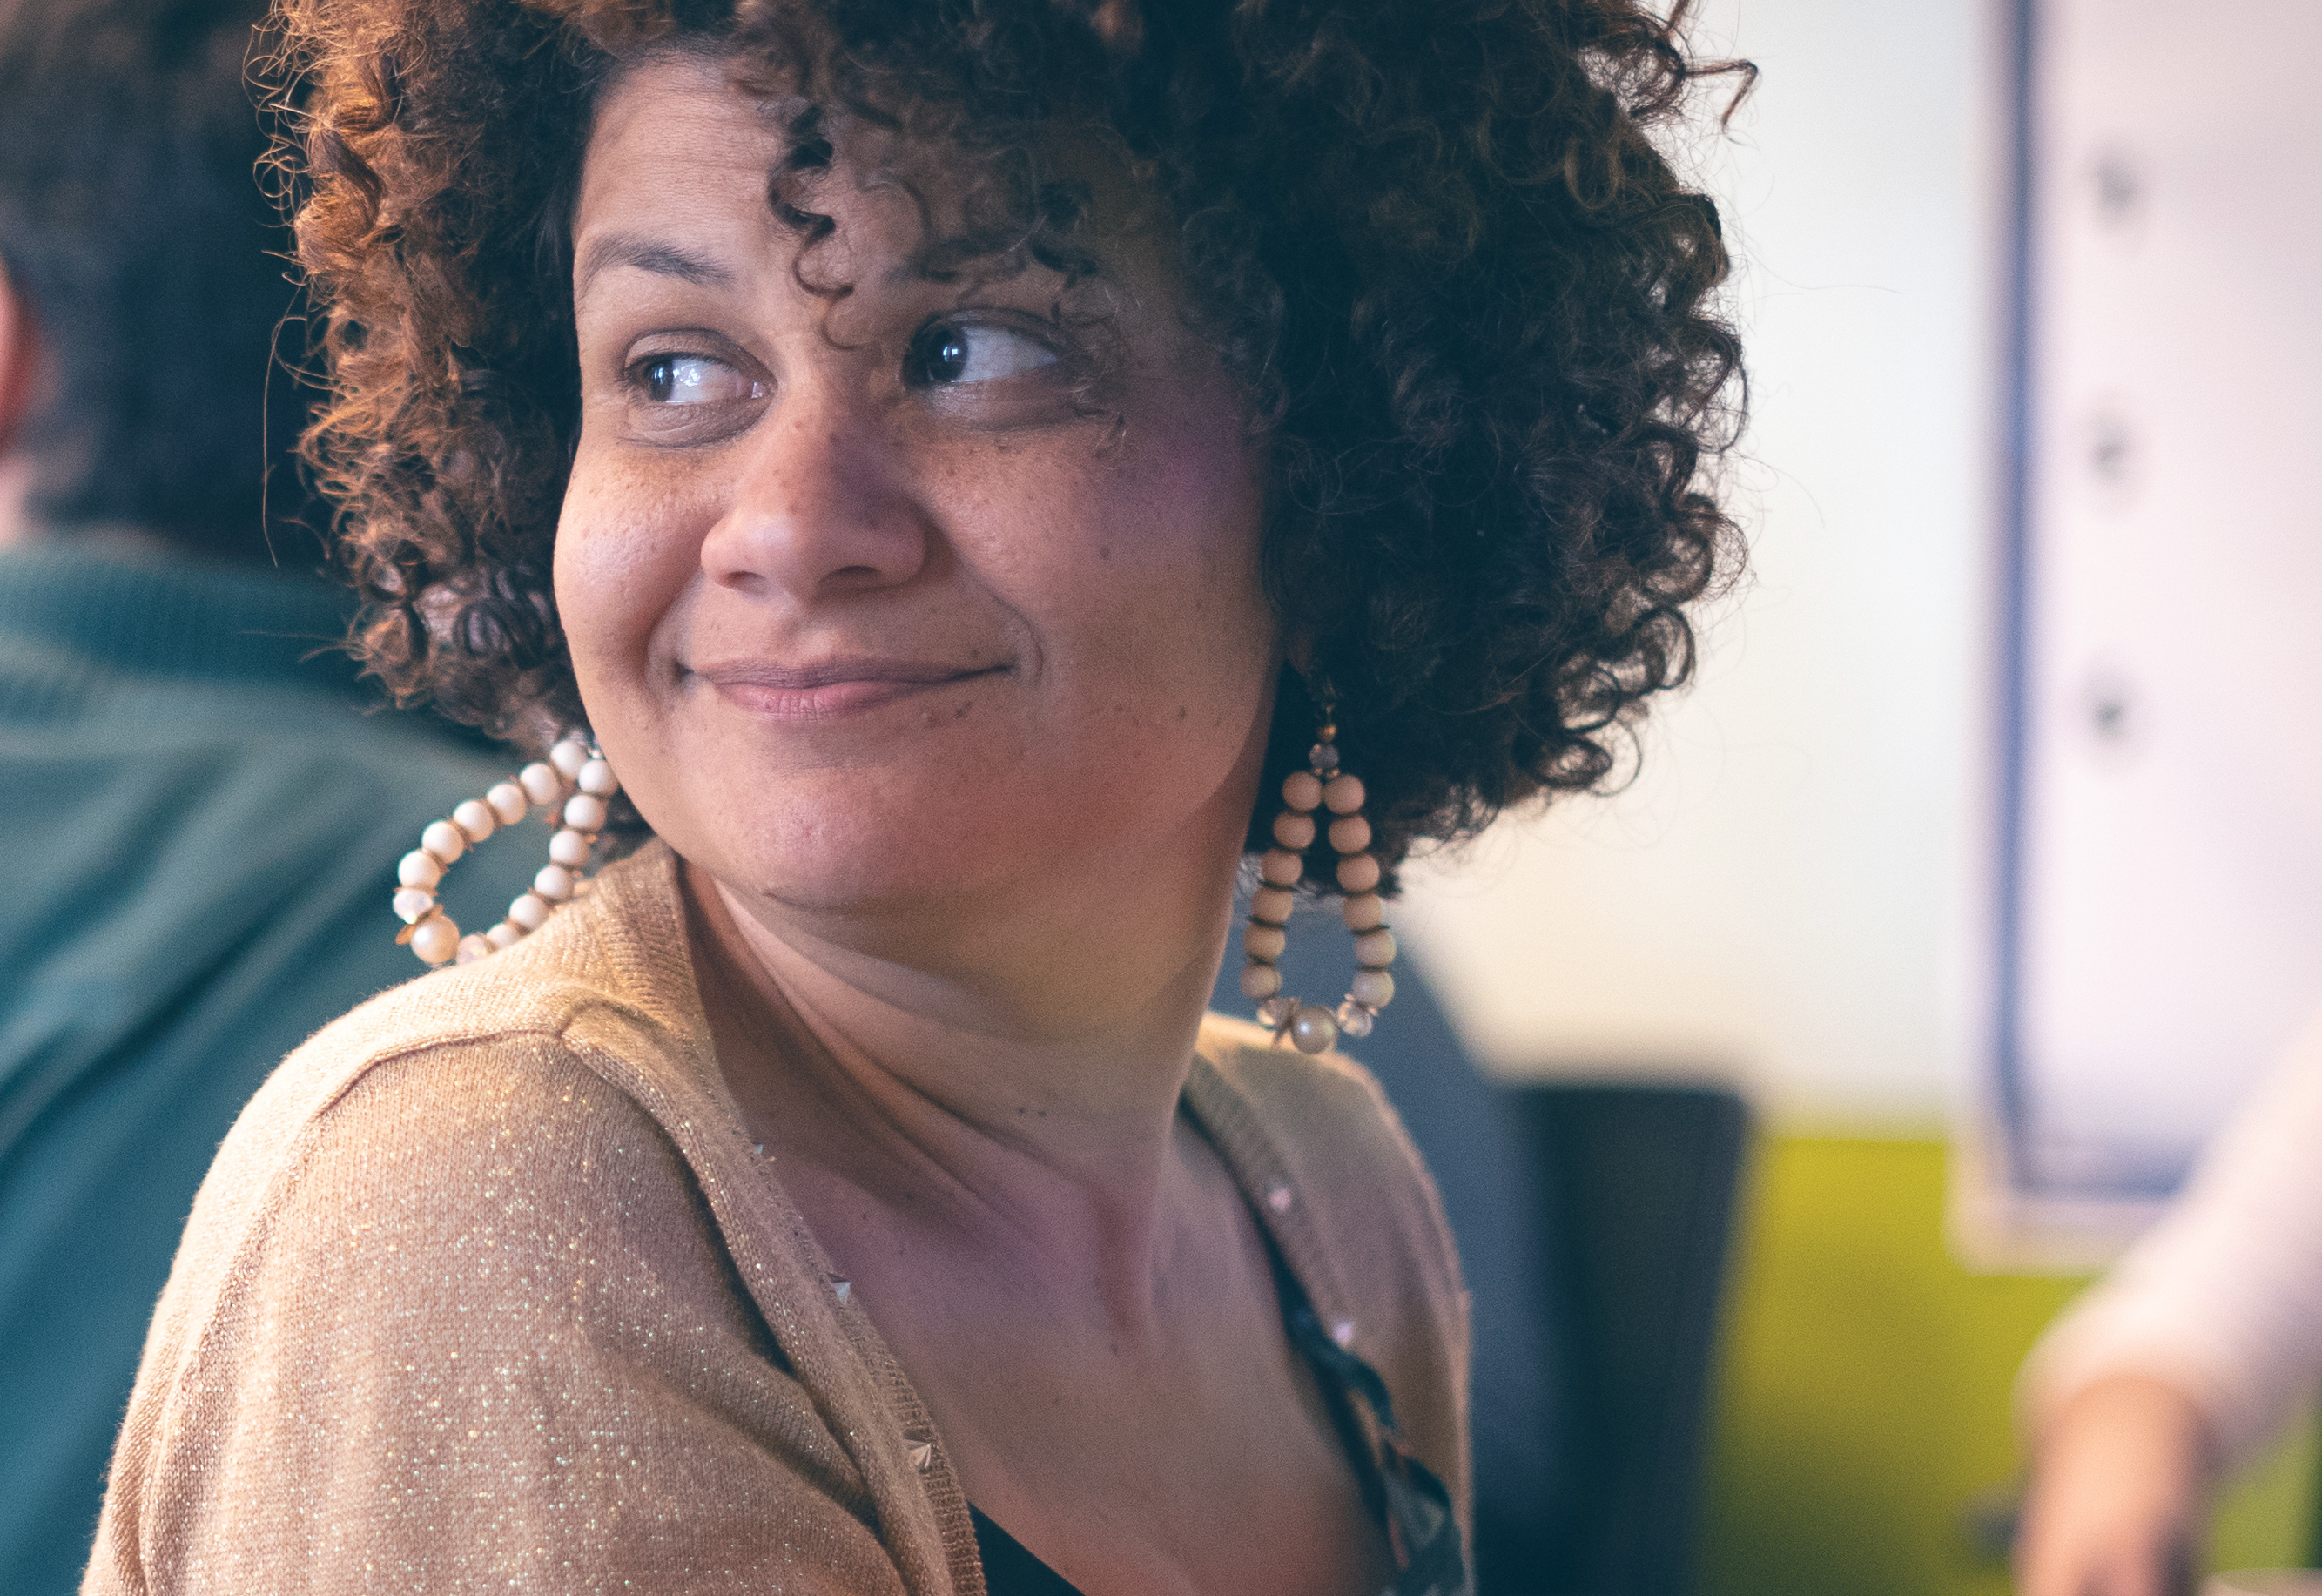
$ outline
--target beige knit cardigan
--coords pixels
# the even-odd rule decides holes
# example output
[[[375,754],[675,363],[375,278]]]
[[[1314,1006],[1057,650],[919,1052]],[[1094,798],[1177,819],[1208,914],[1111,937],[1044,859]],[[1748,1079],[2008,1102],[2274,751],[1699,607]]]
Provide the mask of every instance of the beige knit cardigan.
[[[202,1188],[152,1326],[120,1439],[85,1592],[771,1591],[983,1595],[967,1504],[921,1401],[750,1141],[718,1069],[691,969],[672,854],[658,844],[607,870],[581,901],[509,951],[393,989],[324,1030],[289,1058],[242,1114]],[[1385,1377],[1409,1446],[1449,1483],[1463,1528],[1468,1524],[1467,1303],[1436,1192],[1372,1080],[1348,1062],[1268,1047],[1256,1027],[1211,1017],[1184,1097],[1322,1316]]]

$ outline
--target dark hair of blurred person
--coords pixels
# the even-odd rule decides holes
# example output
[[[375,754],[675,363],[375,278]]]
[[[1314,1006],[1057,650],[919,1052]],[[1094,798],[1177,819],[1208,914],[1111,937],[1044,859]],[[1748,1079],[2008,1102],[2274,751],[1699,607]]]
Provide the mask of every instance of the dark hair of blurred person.
[[[200,1176],[242,1104],[284,1052],[340,1011],[421,968],[392,940],[392,862],[419,827],[500,769],[430,720],[371,712],[379,697],[328,645],[345,631],[344,596],[315,574],[321,553],[290,462],[306,397],[270,353],[294,300],[279,217],[255,170],[269,144],[250,81],[264,0],[0,0],[0,803],[20,848],[0,913],[0,1591],[49,1596],[77,1589],[146,1325]],[[520,890],[531,851],[516,844],[485,852],[476,902]]]
[[[0,319],[0,448],[7,463],[0,518],[64,536],[128,528],[201,555],[313,564],[318,546],[296,522],[300,500],[294,473],[279,472],[272,527],[264,513],[270,473],[304,418],[298,386],[270,368],[270,340],[293,302],[280,226],[253,173],[267,142],[244,78],[262,5],[204,0],[0,0],[0,252],[8,282]]]

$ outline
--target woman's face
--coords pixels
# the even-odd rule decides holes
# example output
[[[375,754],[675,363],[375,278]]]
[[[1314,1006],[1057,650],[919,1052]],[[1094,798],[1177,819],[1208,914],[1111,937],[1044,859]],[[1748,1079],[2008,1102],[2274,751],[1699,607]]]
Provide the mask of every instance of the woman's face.
[[[641,65],[607,92],[588,151],[575,222],[575,289],[583,423],[555,548],[555,591],[592,727],[642,813],[675,848],[746,899],[809,911],[910,909],[1071,876],[1081,867],[1220,874],[1248,824],[1280,652],[1257,564],[1264,463],[1216,353],[1188,329],[1166,252],[1147,233],[1097,226],[1103,272],[1066,309],[1102,309],[1111,356],[1100,366],[1055,313],[1064,280],[1039,268],[992,282],[929,280],[909,267],[923,223],[908,188],[873,183],[841,157],[810,201],[837,229],[806,255],[768,205],[768,176],[786,148],[778,122],[731,88],[720,64],[679,58]],[[942,183],[927,181],[935,229],[947,232]]]

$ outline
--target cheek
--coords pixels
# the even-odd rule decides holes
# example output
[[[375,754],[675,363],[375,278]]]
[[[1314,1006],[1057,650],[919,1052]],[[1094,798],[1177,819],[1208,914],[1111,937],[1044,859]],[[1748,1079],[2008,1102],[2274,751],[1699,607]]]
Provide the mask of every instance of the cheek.
[[[633,691],[641,684],[655,629],[699,569],[698,541],[685,532],[696,518],[685,499],[618,468],[591,468],[585,452],[577,464],[562,509],[554,553],[554,584],[560,615],[585,700]]]
[[[1259,555],[1264,488],[1239,428],[1161,427],[1147,416],[1123,445],[1056,472],[1020,472],[978,501],[992,589],[1038,641],[1038,720],[1020,747],[978,767],[985,781],[949,784],[946,798],[971,833],[1031,838],[1047,853],[1119,849],[1129,838],[1186,848],[1190,829],[1238,846],[1253,793],[1279,657],[1276,624],[1263,592]]]
[[[1215,713],[1234,714],[1246,709],[1259,682],[1271,683],[1276,628],[1264,593],[1259,555],[1264,501],[1261,457],[1245,443],[1239,427],[1199,413],[1171,417],[1175,425],[1148,425],[1141,447],[1115,469],[1101,472],[1084,486],[1081,523],[1090,529],[1078,567],[1085,587],[1073,609],[1086,647],[1118,664],[1115,674],[1144,680],[1210,701]]]

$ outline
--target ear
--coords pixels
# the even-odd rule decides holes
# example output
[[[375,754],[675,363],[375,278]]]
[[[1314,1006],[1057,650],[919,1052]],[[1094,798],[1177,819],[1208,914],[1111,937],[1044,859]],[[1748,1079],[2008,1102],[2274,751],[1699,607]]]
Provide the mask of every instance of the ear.
[[[39,352],[36,332],[27,303],[9,279],[5,261],[0,261],[0,457],[8,454],[32,408]]]

